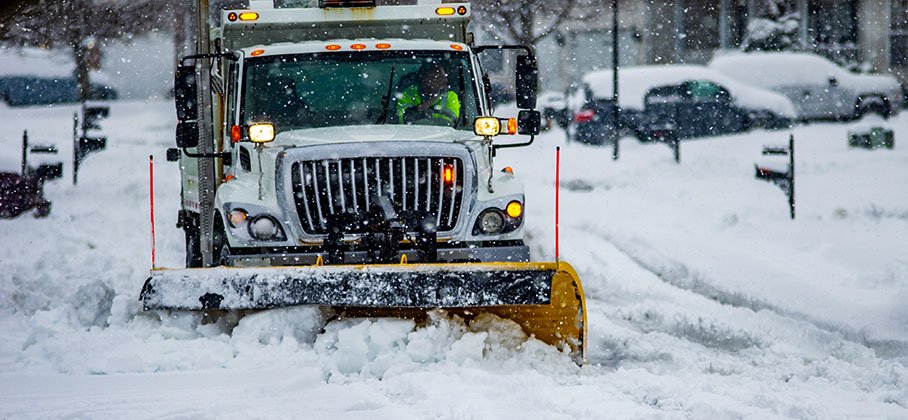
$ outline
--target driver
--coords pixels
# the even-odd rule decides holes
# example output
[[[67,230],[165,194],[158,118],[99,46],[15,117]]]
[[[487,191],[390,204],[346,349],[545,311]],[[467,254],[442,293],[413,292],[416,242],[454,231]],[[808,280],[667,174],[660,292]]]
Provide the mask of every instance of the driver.
[[[460,117],[461,107],[458,95],[448,87],[448,76],[443,66],[437,63],[429,63],[422,66],[418,72],[418,83],[405,88],[397,102],[397,115],[400,124],[425,123],[433,125],[454,126]]]

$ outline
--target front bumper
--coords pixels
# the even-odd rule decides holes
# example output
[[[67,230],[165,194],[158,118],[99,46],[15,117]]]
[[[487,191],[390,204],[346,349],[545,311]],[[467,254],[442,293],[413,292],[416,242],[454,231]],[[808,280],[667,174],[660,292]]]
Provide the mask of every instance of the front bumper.
[[[482,262],[529,262],[529,248],[520,241],[508,241],[500,244],[473,243],[461,244],[443,247],[440,243],[437,252],[437,262],[441,263]],[[227,258],[229,266],[246,267],[315,265],[320,257],[324,260],[328,260],[328,252],[318,247],[310,249],[299,247],[292,248],[276,248],[266,249],[256,248],[231,250],[235,252]],[[343,264],[370,264],[375,262],[370,260],[368,251],[362,250],[348,250],[343,253],[344,257]],[[397,261],[405,255],[408,263],[421,262],[421,253],[415,249],[402,249],[398,251]]]

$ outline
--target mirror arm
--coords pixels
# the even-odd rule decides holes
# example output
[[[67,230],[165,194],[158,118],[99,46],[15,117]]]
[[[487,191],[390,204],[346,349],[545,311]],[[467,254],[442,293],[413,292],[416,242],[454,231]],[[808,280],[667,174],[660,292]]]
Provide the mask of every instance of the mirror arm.
[[[238,53],[232,52],[225,53],[220,53],[198,54],[188,55],[183,57],[180,61],[180,65],[185,65],[186,60],[195,60],[203,58],[222,58],[227,59],[233,61],[238,61],[239,57]]]
[[[531,47],[524,45],[482,45],[480,46],[476,46],[472,48],[474,52],[478,54],[483,52],[487,50],[492,50],[496,49],[501,50],[521,50],[525,51],[528,55],[533,56],[535,55]]]
[[[510,148],[523,147],[531,145],[534,142],[536,135],[530,135],[530,138],[528,142],[515,144],[507,144],[497,145],[493,144],[492,147],[493,153],[499,149]]]
[[[182,150],[185,155],[192,158],[213,158],[230,159],[231,156],[229,152],[211,153],[193,153],[188,151],[188,148],[183,147]]]

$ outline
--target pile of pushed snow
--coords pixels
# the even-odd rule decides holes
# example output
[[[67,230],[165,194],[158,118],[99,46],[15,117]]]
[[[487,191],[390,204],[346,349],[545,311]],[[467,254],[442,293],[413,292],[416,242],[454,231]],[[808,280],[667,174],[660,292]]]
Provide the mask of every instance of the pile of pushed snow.
[[[642,110],[644,106],[644,97],[649,90],[656,87],[675,85],[689,81],[710,81],[727,88],[735,103],[742,108],[758,110],[768,110],[782,116],[792,117],[796,116],[794,107],[790,100],[780,94],[742,83],[717,71],[702,66],[690,65],[661,65],[657,66],[638,66],[619,69],[619,100],[622,108]],[[589,88],[594,98],[612,98],[612,70],[602,70],[589,73],[583,77],[583,81]],[[579,106],[580,101],[576,98],[572,102]]]
[[[360,375],[382,378],[389,370],[414,370],[427,363],[463,365],[488,363],[492,366],[543,366],[571,370],[576,368],[568,355],[526,335],[516,322],[485,313],[469,322],[441,311],[430,312],[427,322],[418,325],[414,320],[391,318],[351,318],[328,321],[330,313],[318,307],[290,307],[258,312],[241,317],[231,314],[215,319],[206,319],[202,313],[143,312],[137,302],[115,294],[101,282],[82,287],[73,298],[53,308],[36,312],[26,330],[14,365],[40,367],[49,371],[90,374],[157,372],[217,368],[258,368],[300,359],[321,366],[325,374]]]
[[[526,335],[516,322],[488,314],[482,314],[468,323],[458,316],[451,316],[440,310],[429,312],[427,325],[419,327],[414,321],[405,319],[349,319],[332,322],[325,327],[325,332],[318,337],[314,346],[317,353],[328,356],[334,369],[343,374],[360,374],[380,377],[389,370],[425,363],[450,363],[465,365],[491,361],[497,365],[504,362],[519,363],[523,361],[571,368],[572,363],[567,355],[559,353],[556,349]]]

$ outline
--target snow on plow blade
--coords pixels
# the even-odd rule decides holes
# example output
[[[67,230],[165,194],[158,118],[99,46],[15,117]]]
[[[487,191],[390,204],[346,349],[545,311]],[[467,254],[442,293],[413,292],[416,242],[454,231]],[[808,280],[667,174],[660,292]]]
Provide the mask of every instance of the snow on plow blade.
[[[469,320],[482,313],[488,313],[512,320],[521,325],[526,333],[561,349],[568,348],[577,361],[585,359],[586,309],[581,283],[570,264],[562,263],[485,263],[340,266],[219,268],[153,270],[140,295],[146,310],[160,309],[175,310],[256,310],[299,305],[317,305],[333,307],[341,316],[423,318],[428,309],[442,309]]]

